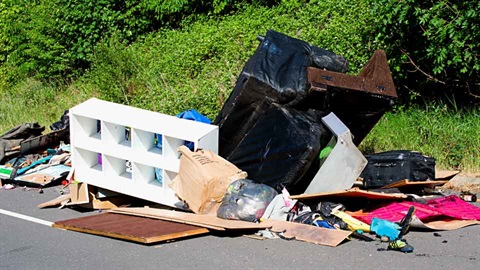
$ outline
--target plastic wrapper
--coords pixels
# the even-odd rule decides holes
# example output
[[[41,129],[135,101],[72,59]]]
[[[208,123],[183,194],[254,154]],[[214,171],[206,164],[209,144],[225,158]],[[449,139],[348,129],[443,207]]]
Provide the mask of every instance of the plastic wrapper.
[[[228,186],[226,194],[217,212],[217,216],[224,219],[242,220],[246,221],[255,222],[261,218],[269,204],[278,193],[272,188],[266,185],[254,183],[252,180],[246,179],[240,179],[233,182]]]

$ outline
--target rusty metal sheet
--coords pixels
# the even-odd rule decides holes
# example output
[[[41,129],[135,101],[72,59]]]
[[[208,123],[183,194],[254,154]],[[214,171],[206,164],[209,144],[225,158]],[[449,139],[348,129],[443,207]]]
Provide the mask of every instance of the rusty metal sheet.
[[[311,67],[307,68],[307,79],[312,87],[310,89],[314,91],[327,91],[329,87],[360,91],[381,96],[396,98],[397,95],[387,62],[385,51],[377,50],[370,59],[358,76],[349,75],[341,73],[329,71]]]

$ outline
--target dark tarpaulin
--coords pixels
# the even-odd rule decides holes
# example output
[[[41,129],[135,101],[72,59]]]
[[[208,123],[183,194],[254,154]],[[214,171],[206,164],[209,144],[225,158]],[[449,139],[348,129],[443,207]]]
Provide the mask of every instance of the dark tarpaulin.
[[[282,106],[274,103],[258,120],[227,159],[241,169],[248,173],[248,178],[256,182],[268,185],[281,192],[283,185],[293,194],[301,194],[308,185],[311,179],[309,169],[313,169],[316,173],[319,168],[312,165],[317,158],[321,147],[326,145],[331,134],[321,123],[321,117],[325,115],[319,111],[311,110],[304,112]]]
[[[238,144],[243,136],[255,123],[258,118],[270,104],[274,102],[288,106],[293,106],[302,102],[308,94],[307,83],[307,68],[311,66],[338,72],[345,72],[349,64],[345,58],[327,50],[319,48],[301,40],[293,38],[269,29],[254,54],[245,65],[237,81],[234,89],[213,123],[219,126],[220,140],[219,154],[223,157],[228,156]]]

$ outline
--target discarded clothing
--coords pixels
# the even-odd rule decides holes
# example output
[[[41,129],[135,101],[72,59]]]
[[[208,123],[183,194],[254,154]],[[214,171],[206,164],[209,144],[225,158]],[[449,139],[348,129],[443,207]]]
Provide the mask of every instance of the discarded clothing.
[[[375,217],[395,222],[402,220],[402,219],[409,210],[410,206],[414,206],[416,210],[415,214],[421,221],[426,222],[434,220],[443,217],[447,217],[462,220],[480,220],[480,208],[470,204],[462,200],[455,195],[448,196],[428,201],[424,204],[413,202],[408,202],[392,203],[386,206],[373,211],[366,216],[356,216],[356,218],[366,223],[371,224],[373,218]]]

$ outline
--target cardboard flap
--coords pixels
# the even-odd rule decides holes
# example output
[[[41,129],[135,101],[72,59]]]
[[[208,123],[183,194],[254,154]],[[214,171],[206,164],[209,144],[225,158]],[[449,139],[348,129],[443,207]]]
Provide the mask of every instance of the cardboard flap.
[[[187,202],[191,210],[196,213],[207,214],[215,214],[218,207],[216,204],[220,204],[223,197],[229,184],[238,179],[246,178],[247,174],[231,163],[209,150],[198,150],[194,153],[184,146],[180,146],[178,150],[181,154],[179,174],[174,178],[169,187],[174,190],[178,197]]]

